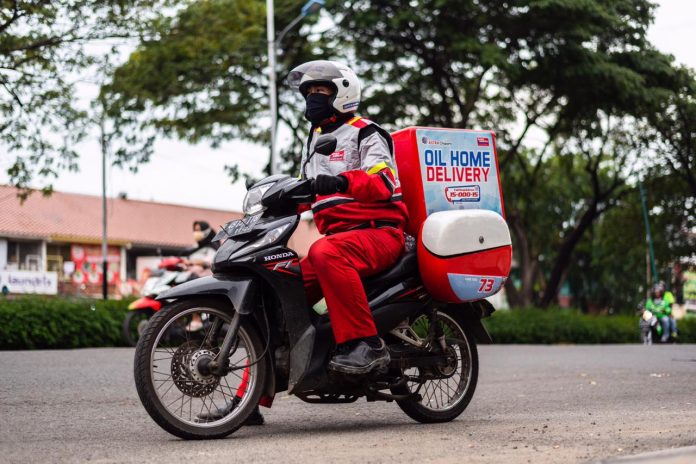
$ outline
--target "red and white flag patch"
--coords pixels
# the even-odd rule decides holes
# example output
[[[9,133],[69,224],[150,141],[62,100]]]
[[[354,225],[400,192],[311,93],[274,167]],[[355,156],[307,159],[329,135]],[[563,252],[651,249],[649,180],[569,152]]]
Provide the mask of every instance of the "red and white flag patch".
[[[345,159],[345,150],[341,150],[339,151],[333,152],[329,157],[329,161],[344,161]]]

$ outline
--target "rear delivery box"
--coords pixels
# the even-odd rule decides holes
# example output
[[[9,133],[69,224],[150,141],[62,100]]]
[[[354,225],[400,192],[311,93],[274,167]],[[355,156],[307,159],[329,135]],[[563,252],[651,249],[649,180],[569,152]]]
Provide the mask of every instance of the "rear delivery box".
[[[410,219],[407,230],[411,235],[418,236],[421,227],[427,216],[439,211],[470,209],[483,209],[493,211],[504,217],[504,206],[498,167],[495,139],[495,134],[491,131],[481,131],[417,127],[410,127],[393,133],[396,163],[403,192],[403,197],[409,211]]]
[[[404,199],[410,215],[407,231],[417,237],[418,264],[423,282],[433,297],[441,301],[454,303],[479,300],[498,292],[509,275],[512,257],[511,239],[504,217],[504,207],[495,146],[495,134],[490,131],[479,131],[412,127],[393,133],[396,162]]]

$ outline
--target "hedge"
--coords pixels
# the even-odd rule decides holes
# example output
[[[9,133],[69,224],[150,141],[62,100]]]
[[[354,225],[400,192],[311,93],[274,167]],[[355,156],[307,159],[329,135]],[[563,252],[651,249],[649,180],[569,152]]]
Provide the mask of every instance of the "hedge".
[[[110,301],[45,297],[21,297],[12,299],[0,298],[0,350],[37,349],[65,349],[93,347],[125,346],[120,330],[130,300]],[[495,312],[491,318],[485,320],[485,324],[494,339],[494,343],[539,344],[570,343],[584,344],[603,343],[639,343],[638,316],[595,316],[585,315],[573,310],[549,309],[522,309]],[[679,320],[680,343],[696,343],[696,318]]]
[[[547,310],[533,309],[499,310],[484,322],[495,343],[506,344],[551,344],[566,343],[587,344],[610,343],[640,343],[639,316],[597,316],[582,314],[576,310],[552,308]],[[696,343],[696,318],[691,317],[678,321],[679,343]]]
[[[121,333],[121,328],[130,300],[110,301],[29,296],[9,299],[0,298],[0,350],[35,349],[60,349],[119,346],[125,346]]]

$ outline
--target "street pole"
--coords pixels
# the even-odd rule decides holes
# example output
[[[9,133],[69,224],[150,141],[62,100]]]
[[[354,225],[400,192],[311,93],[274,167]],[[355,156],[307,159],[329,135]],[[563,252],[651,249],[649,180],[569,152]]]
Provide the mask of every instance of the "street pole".
[[[108,290],[107,271],[108,267],[107,244],[107,214],[106,191],[106,162],[107,154],[106,139],[104,123],[104,115],[103,112],[100,116],[100,127],[101,137],[100,139],[102,155],[102,275],[102,295],[104,300],[108,300]]]
[[[276,72],[276,49],[274,19],[274,11],[273,0],[266,0],[267,12],[267,33],[268,49],[269,71],[269,91],[271,122],[271,132],[270,136],[271,140],[270,169],[272,175],[278,173],[276,145],[277,109]]]
[[[639,182],[639,189],[642,209],[646,231],[646,239],[648,247],[649,252],[650,264],[650,268],[652,272],[652,283],[658,282],[658,277],[656,267],[655,260],[653,243],[649,221],[647,206],[646,197],[644,189],[642,182]],[[649,287],[651,282],[648,281]]]
[[[277,89],[276,91],[277,79],[276,68],[277,48],[288,31],[290,30],[304,18],[309,15],[315,14],[324,6],[324,0],[310,0],[306,2],[302,9],[300,14],[283,29],[276,39],[275,37],[274,8],[273,0],[266,0],[267,16],[267,35],[268,49],[269,71],[269,94],[271,118],[271,139],[270,170],[272,175],[279,173],[279,162],[277,158],[277,142],[276,138],[277,126]]]

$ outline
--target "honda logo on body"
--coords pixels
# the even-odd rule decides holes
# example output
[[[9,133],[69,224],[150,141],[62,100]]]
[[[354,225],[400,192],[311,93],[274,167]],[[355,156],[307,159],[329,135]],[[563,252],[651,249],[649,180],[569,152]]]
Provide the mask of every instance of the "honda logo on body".
[[[291,252],[284,252],[286,253],[282,253],[273,255],[263,256],[264,261],[271,261],[284,258],[292,257],[296,256]]]

